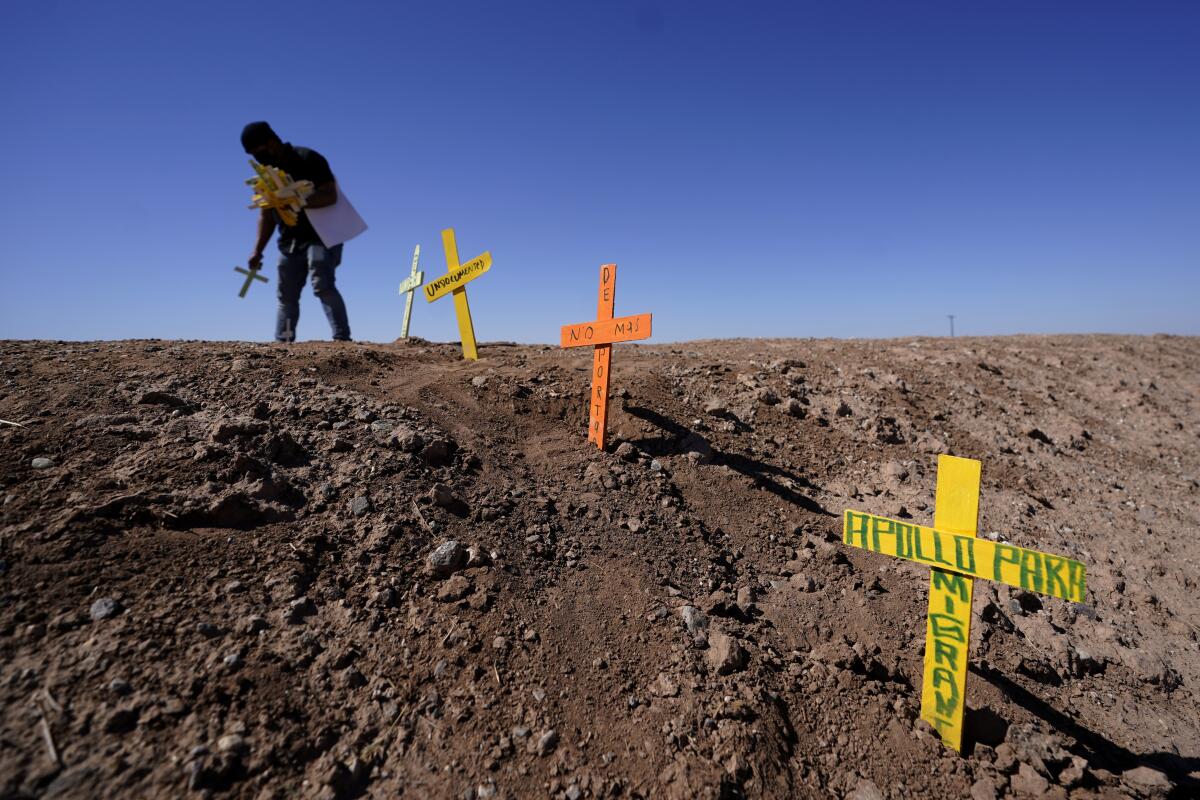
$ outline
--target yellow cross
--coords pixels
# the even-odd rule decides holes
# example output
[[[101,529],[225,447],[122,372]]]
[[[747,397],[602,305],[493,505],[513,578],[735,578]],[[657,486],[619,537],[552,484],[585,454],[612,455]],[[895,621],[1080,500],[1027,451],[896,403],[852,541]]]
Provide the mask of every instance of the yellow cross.
[[[1085,601],[1085,566],[1074,560],[975,537],[977,532],[981,461],[944,455],[939,457],[933,529],[847,509],[844,515],[843,540],[845,544],[932,566],[927,617],[921,716],[937,729],[944,744],[961,752],[974,577],[987,579],[1076,602]]]
[[[270,208],[276,210],[282,222],[290,227],[297,224],[298,214],[304,207],[306,198],[314,192],[313,182],[306,180],[292,181],[286,172],[275,167],[260,164],[252,159],[250,163],[257,176],[246,181],[254,191],[250,208]]]
[[[442,233],[448,271],[445,275],[426,284],[424,288],[427,302],[432,302],[448,294],[453,294],[455,308],[462,344],[464,358],[470,360],[478,360],[476,343],[465,284],[481,276],[490,270],[492,262],[490,252],[486,252],[465,264],[459,264],[457,246],[453,229],[444,229]]]

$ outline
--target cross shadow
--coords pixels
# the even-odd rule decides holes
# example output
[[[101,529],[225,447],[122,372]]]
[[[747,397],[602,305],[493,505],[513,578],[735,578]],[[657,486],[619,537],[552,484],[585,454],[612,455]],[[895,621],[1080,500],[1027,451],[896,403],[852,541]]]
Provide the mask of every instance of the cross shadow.
[[[1196,796],[1193,792],[1200,787],[1200,782],[1189,777],[1189,773],[1200,769],[1200,758],[1183,756],[1165,751],[1138,754],[1083,726],[989,665],[970,664],[969,669],[1001,690],[1007,697],[1057,730],[1075,739],[1092,767],[1104,769],[1117,774],[1141,766],[1147,766],[1165,773],[1176,785],[1170,797]]]
[[[791,473],[773,465],[741,455],[722,452],[712,447],[712,463],[727,466],[735,471],[752,479],[755,485],[813,513],[826,516],[835,516],[810,497],[802,494],[793,487],[817,489],[808,479]],[[667,436],[650,437],[632,441],[640,450],[652,456],[676,455],[682,452],[682,442],[695,432],[688,427],[652,410],[627,404],[623,410],[630,415],[649,422],[666,432]]]

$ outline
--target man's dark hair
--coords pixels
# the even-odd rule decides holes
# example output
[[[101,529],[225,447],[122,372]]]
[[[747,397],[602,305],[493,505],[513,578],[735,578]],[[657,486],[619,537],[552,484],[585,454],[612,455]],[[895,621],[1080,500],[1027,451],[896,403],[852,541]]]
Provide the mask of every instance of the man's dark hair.
[[[245,151],[249,152],[265,143],[282,141],[266,121],[256,121],[246,125],[241,134],[241,142]]]

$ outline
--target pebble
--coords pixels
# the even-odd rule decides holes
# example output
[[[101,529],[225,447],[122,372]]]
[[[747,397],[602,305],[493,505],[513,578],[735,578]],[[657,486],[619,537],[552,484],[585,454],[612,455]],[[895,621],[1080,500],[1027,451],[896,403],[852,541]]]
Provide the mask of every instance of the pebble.
[[[291,624],[295,624],[300,622],[306,617],[315,613],[316,609],[311,600],[305,596],[303,596],[291,601],[283,613],[284,622]]]
[[[699,608],[689,605],[680,607],[679,612],[686,627],[689,633],[695,634],[703,631],[708,628],[709,621],[707,616]]]
[[[1016,774],[1010,780],[1011,787],[1018,795],[1023,794],[1035,797],[1041,797],[1049,788],[1049,782],[1036,771],[1033,767],[1026,763],[1021,763]]]
[[[363,516],[371,511],[371,505],[370,500],[366,496],[360,495],[352,499],[350,509],[352,514],[357,517]]]
[[[240,734],[228,734],[220,737],[217,744],[219,752],[236,754],[245,752],[248,748],[246,740]]]
[[[709,648],[706,654],[707,661],[719,674],[725,675],[744,669],[748,660],[748,654],[737,640],[723,633],[715,632],[709,635]]]
[[[1162,772],[1147,766],[1140,766],[1122,773],[1120,779],[1122,784],[1132,789],[1141,796],[1152,797],[1165,797],[1170,793],[1174,786],[1173,782]]]
[[[431,489],[430,496],[435,505],[445,508],[450,508],[456,504],[457,499],[449,486],[441,483],[436,483]]]
[[[121,611],[121,605],[114,598],[105,597],[95,600],[90,608],[89,612],[92,620],[97,621],[105,620],[115,616]]]
[[[537,742],[537,755],[543,756],[547,755],[556,749],[559,739],[557,731],[553,729],[549,729],[540,735]]]
[[[462,574],[456,574],[451,577],[442,584],[437,593],[437,600],[444,602],[452,602],[460,600],[468,595],[471,589],[471,581]]]
[[[202,622],[197,625],[197,630],[200,634],[210,638],[218,636],[220,632],[216,625],[206,622]]]
[[[36,470],[42,470],[51,468],[55,466],[55,463],[52,459],[44,457],[39,457],[32,459],[31,467]]]
[[[114,678],[109,683],[107,688],[112,692],[118,695],[123,696],[128,695],[132,690],[131,685],[123,679],[119,678]]]
[[[858,782],[854,790],[846,796],[846,800],[884,800],[883,795],[878,786],[872,781],[868,779],[862,778]]]
[[[236,652],[223,657],[223,663],[228,669],[235,670],[242,666],[244,662],[242,656]]]
[[[445,578],[451,575],[464,567],[467,561],[467,553],[458,541],[451,540],[442,543],[432,551],[428,558],[429,569],[434,575]]]
[[[984,777],[975,781],[971,787],[970,792],[971,800],[996,800],[998,795],[996,785],[992,778]]]
[[[436,466],[442,465],[450,460],[451,446],[450,442],[444,439],[438,439],[432,441],[422,449],[421,455],[424,460],[431,465]]]
[[[248,634],[255,634],[269,627],[266,619],[258,615],[251,615],[242,619],[241,629]]]

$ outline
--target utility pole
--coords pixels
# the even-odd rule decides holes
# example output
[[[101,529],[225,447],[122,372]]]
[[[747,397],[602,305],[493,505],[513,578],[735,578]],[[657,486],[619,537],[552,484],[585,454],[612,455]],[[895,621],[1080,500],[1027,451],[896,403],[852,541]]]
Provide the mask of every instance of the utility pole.
[[[951,314],[947,315],[950,323],[950,335],[952,339],[955,336],[954,329],[954,323],[955,315]]]

